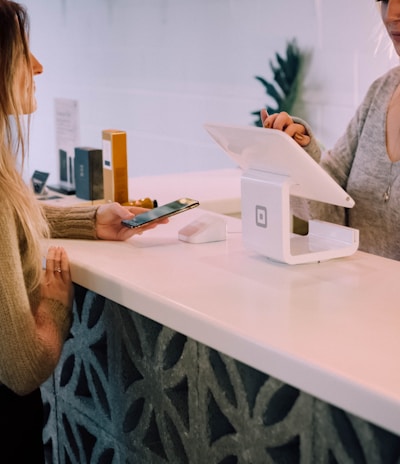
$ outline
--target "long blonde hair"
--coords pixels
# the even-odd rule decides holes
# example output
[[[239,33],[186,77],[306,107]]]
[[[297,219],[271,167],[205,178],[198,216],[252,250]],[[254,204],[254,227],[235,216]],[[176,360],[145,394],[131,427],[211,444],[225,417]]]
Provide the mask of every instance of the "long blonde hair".
[[[23,265],[24,271],[30,270],[29,275],[29,280],[26,284],[29,293],[38,287],[41,277],[41,239],[48,236],[48,226],[43,215],[42,210],[31,189],[24,181],[22,174],[27,150],[26,150],[29,133],[29,117],[23,122],[19,111],[20,105],[18,97],[15,93],[15,81],[18,70],[22,63],[26,68],[26,73],[32,73],[28,41],[29,33],[29,21],[25,8],[15,2],[6,0],[0,0],[0,195],[10,202],[17,220],[20,224],[26,241],[26,253]],[[26,277],[28,272],[24,272]]]

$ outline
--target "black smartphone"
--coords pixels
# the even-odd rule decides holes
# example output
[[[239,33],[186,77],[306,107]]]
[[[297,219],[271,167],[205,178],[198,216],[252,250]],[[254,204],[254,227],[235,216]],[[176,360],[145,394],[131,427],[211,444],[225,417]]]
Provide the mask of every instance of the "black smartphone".
[[[177,200],[152,209],[146,212],[136,215],[133,219],[127,220],[123,220],[122,223],[125,226],[131,228],[136,228],[141,227],[162,218],[166,218],[193,208],[199,206],[199,201],[188,198],[181,198]]]

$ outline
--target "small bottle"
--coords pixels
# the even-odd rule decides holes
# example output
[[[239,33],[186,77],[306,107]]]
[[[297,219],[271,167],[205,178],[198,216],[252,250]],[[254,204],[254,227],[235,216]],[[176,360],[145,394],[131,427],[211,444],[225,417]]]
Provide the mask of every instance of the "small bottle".
[[[135,206],[150,209],[152,209],[158,206],[158,204],[157,200],[153,200],[147,197],[142,199],[134,200],[130,200],[127,202],[122,203],[123,206]]]

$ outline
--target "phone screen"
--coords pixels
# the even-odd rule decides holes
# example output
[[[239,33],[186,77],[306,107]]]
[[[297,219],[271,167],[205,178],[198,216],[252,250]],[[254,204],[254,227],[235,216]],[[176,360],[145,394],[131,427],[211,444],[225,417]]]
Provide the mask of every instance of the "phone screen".
[[[135,228],[143,226],[158,219],[168,217],[177,214],[195,207],[199,206],[199,202],[197,200],[193,200],[189,198],[182,198],[172,202],[150,210],[144,213],[136,215],[132,220],[126,220],[122,221],[122,224],[130,228]]]

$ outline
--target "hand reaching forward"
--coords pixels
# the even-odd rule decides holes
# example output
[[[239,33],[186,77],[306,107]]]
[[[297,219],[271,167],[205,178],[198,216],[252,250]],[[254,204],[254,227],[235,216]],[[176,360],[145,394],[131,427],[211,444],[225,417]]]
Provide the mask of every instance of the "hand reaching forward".
[[[145,231],[154,228],[159,224],[166,224],[169,219],[163,219],[151,224],[142,227],[138,230],[128,228],[122,225],[120,221],[127,219],[131,219],[136,215],[147,211],[147,209],[139,207],[125,207],[117,203],[109,203],[98,206],[96,217],[96,231],[98,239],[109,240],[125,240],[136,234],[140,234]]]
[[[307,146],[310,142],[310,137],[307,133],[306,128],[301,124],[294,122],[292,118],[288,113],[284,112],[276,113],[269,115],[265,109],[261,109],[261,118],[264,128],[270,128],[282,131],[286,133],[296,141],[299,145],[303,147]]]

